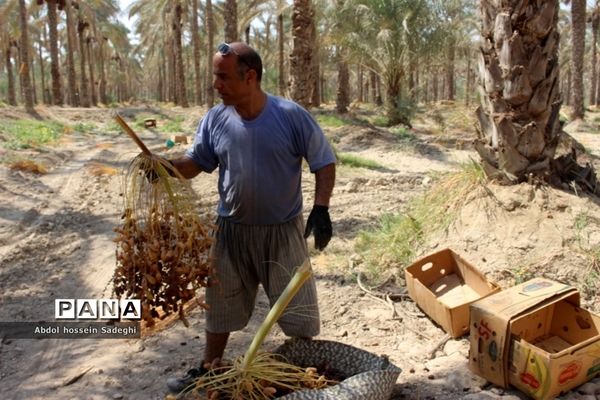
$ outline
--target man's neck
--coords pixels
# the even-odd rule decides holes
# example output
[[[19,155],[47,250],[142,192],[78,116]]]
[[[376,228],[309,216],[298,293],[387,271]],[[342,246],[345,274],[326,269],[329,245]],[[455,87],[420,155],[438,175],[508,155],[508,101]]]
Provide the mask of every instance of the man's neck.
[[[250,98],[248,102],[242,105],[234,106],[239,115],[245,120],[252,120],[259,116],[263,110],[266,104],[267,97],[266,93],[260,90],[253,94]]]

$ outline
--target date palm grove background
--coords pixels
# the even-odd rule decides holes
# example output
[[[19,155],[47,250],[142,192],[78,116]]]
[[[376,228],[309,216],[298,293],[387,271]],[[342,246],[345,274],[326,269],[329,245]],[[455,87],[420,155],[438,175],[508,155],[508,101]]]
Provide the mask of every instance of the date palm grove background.
[[[211,58],[217,43],[244,40],[261,52],[265,66],[263,86],[269,92],[288,97],[309,108],[333,101],[339,113],[346,113],[352,103],[371,103],[384,107],[388,125],[403,124],[409,127],[417,105],[444,100],[481,104],[476,113],[481,131],[476,146],[488,175],[513,183],[540,176],[544,179],[569,163],[553,163],[561,129],[558,112],[562,104],[571,106],[571,119],[585,118],[585,105],[596,105],[600,98],[597,47],[600,7],[597,2],[578,0],[569,1],[365,0],[223,0],[136,0],[125,10],[134,21],[133,33],[116,18],[121,11],[116,0],[1,0],[0,5],[0,47],[3,51],[0,72],[0,98],[8,105],[22,104],[30,111],[37,104],[80,107],[111,106],[139,101],[167,102],[184,108],[193,105],[213,105]],[[587,186],[594,192],[595,176]]]

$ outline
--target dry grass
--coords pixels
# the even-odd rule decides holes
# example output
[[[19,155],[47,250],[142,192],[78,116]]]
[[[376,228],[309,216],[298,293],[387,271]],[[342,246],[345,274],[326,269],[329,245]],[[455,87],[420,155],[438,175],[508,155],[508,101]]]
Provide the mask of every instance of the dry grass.
[[[8,167],[13,170],[18,170],[38,174],[46,174],[48,171],[47,167],[44,164],[36,162],[37,161],[26,159],[19,160],[9,163]]]
[[[105,175],[109,176],[113,176],[118,174],[118,170],[115,168],[105,164],[96,162],[91,162],[85,166],[89,174],[93,176],[101,176]]]

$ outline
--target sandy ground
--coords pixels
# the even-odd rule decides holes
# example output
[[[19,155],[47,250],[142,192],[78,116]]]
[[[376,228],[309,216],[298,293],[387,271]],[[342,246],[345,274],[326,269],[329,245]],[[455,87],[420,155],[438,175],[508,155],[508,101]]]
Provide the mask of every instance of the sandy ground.
[[[322,320],[322,339],[335,340],[386,356],[403,370],[394,389],[393,399],[525,398],[516,391],[492,387],[467,370],[468,338],[444,341],[445,333],[405,297],[390,305],[364,292],[352,277],[360,270],[360,259],[354,252],[354,242],[359,231],[375,225],[379,216],[403,210],[409,200],[421,194],[432,184],[431,173],[456,170],[458,163],[476,155],[466,146],[473,132],[456,132],[446,135],[429,135],[416,125],[416,143],[406,146],[386,131],[370,126],[352,126],[326,130],[339,151],[351,152],[380,162],[386,168],[375,170],[340,166],[331,208],[335,236],[325,252],[311,255],[317,277]],[[138,150],[125,135],[109,134],[102,128],[110,119],[111,109],[82,110],[53,108],[40,110],[41,115],[69,124],[92,121],[100,126],[94,134],[68,133],[57,146],[21,152],[51,166],[47,174],[37,175],[0,166],[0,321],[33,321],[53,318],[55,298],[110,298],[115,255],[113,227],[117,226],[122,208],[122,172]],[[541,275],[583,286],[582,304],[599,313],[598,271],[582,248],[596,248],[600,241],[598,199],[545,187],[533,188],[526,185],[510,188],[489,185],[493,197],[478,191],[468,198],[457,219],[444,233],[428,239],[420,253],[424,255],[449,246],[505,288],[530,276]],[[203,350],[204,315],[199,307],[189,314],[190,328],[179,323],[141,339],[90,340],[47,340],[0,339],[0,399],[162,399],[165,395],[165,379],[196,365]],[[232,358],[243,353],[267,311],[266,299],[261,295],[251,323],[242,331],[233,333],[225,356]],[[202,175],[192,182],[199,197],[199,209],[212,217],[216,200],[216,174]],[[168,135],[144,130],[142,137],[153,151],[174,155],[185,150],[181,144],[168,151],[163,146]],[[594,154],[600,154],[598,135],[575,128],[573,134]],[[202,109],[160,111],[185,117],[184,126],[191,135]],[[302,183],[306,204],[312,204],[314,178],[307,172]],[[265,343],[266,349],[277,347],[285,337],[276,327]],[[402,271],[397,268],[389,275],[399,283],[391,286],[402,293]],[[127,117],[158,111],[132,107],[123,111]],[[20,110],[0,109],[3,118],[20,117]],[[574,390],[564,397],[590,399]],[[113,167],[117,174],[107,174]]]

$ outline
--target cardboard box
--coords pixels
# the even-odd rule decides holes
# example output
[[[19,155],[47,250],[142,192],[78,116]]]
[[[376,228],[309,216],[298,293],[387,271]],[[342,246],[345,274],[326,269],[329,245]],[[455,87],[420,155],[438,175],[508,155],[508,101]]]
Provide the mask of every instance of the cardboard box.
[[[173,142],[175,143],[188,144],[188,136],[184,135],[174,135],[172,138]]]
[[[579,293],[576,288],[543,278],[536,278],[478,301],[471,304],[471,325],[469,366],[472,371],[499,386],[506,387],[510,384],[532,397],[541,400],[551,399],[591,379],[600,374],[600,317],[579,307]]]
[[[426,314],[435,321],[454,338],[462,336],[469,331],[469,304],[475,301],[500,290],[496,284],[487,280],[483,274],[453,251],[448,248],[419,259],[405,269],[406,283],[409,295]]]

